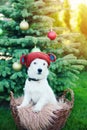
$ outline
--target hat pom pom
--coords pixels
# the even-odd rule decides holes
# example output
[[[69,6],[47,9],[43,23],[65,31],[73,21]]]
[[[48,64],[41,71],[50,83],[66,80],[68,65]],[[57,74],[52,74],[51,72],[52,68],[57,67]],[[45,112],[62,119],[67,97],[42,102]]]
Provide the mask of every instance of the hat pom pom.
[[[23,66],[26,62],[26,55],[22,55],[20,58],[20,62]]]
[[[56,56],[54,54],[50,53],[48,55],[49,57],[51,62],[55,62],[56,60]]]

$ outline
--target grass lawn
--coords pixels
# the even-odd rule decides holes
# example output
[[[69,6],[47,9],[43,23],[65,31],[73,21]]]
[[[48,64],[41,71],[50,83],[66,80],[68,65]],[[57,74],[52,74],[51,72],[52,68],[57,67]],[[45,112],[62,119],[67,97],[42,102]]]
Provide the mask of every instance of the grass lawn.
[[[87,130],[87,72],[85,72],[81,74],[80,77],[79,81],[77,83],[76,81],[77,87],[73,88],[75,94],[75,98],[74,107],[71,113],[69,118],[68,119],[64,128],[62,129],[65,130]],[[9,109],[4,108],[0,108],[0,130],[17,130],[17,129],[12,118],[11,114]]]
[[[84,72],[81,76],[80,74],[80,78],[78,82],[77,83],[77,87],[75,88],[73,88],[75,96],[74,108],[73,109],[70,116],[67,121],[65,127],[64,126],[63,130],[87,130],[87,72]]]

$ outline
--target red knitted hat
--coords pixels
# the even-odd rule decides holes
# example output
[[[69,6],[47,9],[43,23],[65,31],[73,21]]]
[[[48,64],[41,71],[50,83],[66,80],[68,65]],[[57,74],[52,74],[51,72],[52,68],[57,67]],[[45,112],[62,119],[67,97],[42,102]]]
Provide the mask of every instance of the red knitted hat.
[[[56,60],[56,56],[55,55],[50,53],[48,54],[41,52],[32,52],[26,55],[22,55],[20,58],[20,63],[26,65],[26,67],[29,67],[32,61],[37,58],[45,60],[48,64],[49,67],[50,63],[50,62],[54,62]]]

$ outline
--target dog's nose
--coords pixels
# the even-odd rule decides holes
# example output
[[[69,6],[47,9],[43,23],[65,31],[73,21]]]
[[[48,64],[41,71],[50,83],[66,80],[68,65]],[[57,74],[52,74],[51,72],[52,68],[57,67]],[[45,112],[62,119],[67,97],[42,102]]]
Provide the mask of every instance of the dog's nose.
[[[41,73],[42,71],[42,69],[40,67],[38,70],[38,73]]]

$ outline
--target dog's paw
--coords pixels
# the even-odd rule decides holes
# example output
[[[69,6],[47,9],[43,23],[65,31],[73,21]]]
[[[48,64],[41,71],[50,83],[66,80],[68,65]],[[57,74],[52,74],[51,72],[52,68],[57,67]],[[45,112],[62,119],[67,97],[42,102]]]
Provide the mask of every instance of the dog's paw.
[[[21,108],[21,104],[20,106],[17,106],[17,109]]]
[[[62,109],[62,106],[57,105],[57,109],[59,110]]]
[[[33,112],[37,113],[41,111],[41,108],[40,108],[36,106],[34,107],[33,108]]]

